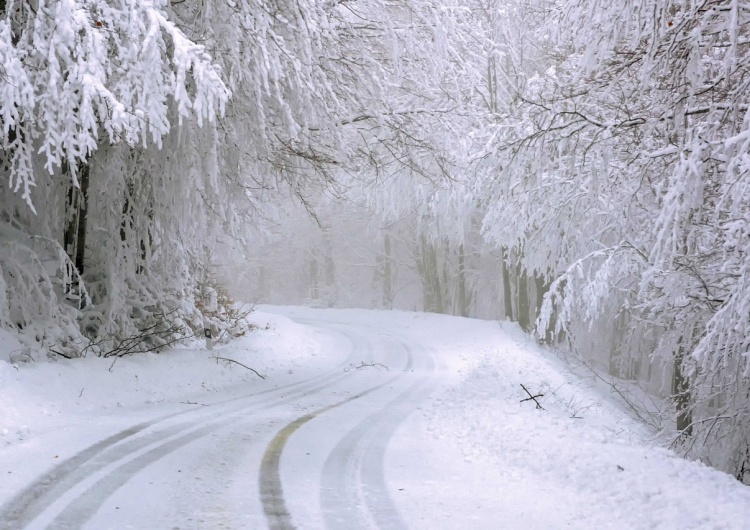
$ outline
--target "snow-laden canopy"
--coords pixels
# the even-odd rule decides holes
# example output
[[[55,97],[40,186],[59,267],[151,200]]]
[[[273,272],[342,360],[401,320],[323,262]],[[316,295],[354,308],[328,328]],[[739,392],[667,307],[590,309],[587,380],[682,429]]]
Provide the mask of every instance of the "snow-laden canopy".
[[[207,0],[203,2],[42,0],[0,2],[0,111],[3,185],[0,189],[0,324],[65,357],[120,347],[149,330],[145,350],[200,330],[205,318],[220,326],[227,318],[216,276],[233,279],[251,297],[333,305],[374,305],[516,320],[523,329],[616,377],[640,381],[650,392],[673,398],[678,442],[690,454],[746,479],[750,417],[748,348],[750,344],[750,105],[748,89],[750,3],[736,0],[692,1],[487,0],[424,2],[357,1]]]

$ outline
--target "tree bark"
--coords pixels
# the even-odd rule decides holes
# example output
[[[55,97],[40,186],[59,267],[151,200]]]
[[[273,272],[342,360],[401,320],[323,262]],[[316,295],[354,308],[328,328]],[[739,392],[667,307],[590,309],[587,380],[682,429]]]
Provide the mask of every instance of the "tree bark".
[[[518,279],[518,322],[521,328],[526,332],[530,331],[530,317],[529,313],[530,309],[529,303],[528,282],[528,278],[526,270],[521,267],[520,263],[516,265],[516,272]]]
[[[458,304],[459,316],[468,317],[470,313],[470,307],[472,300],[472,294],[467,284],[465,261],[464,246],[460,244],[458,254]]]
[[[508,254],[507,249],[503,248],[502,251],[501,264],[503,288],[504,312],[504,318],[513,321],[513,306],[511,284],[507,260],[508,258]]]
[[[310,258],[309,263],[310,287],[310,299],[315,300],[320,296],[319,275],[319,269],[318,265],[317,256],[314,251]]]
[[[689,382],[683,373],[683,363],[685,356],[685,352],[681,337],[677,354],[674,360],[674,366],[672,382],[672,393],[675,401],[677,413],[677,430],[688,436],[692,436],[692,415],[690,409],[690,395]]]
[[[325,281],[325,291],[326,305],[330,308],[334,306],[337,298],[335,291],[336,287],[336,270],[335,263],[332,252],[333,252],[330,241],[326,238],[324,245],[324,263],[325,269],[324,273]]]
[[[87,222],[88,194],[90,169],[88,164],[79,164],[79,179],[80,189],[78,205],[78,217],[76,239],[75,265],[80,275],[83,275],[85,263],[85,250]]]
[[[392,252],[390,235],[387,232],[384,237],[384,251],[385,257],[383,274],[382,287],[383,307],[386,309],[393,309],[393,282],[392,259]]]
[[[435,246],[422,237],[421,240],[421,254],[417,259],[417,268],[422,280],[424,297],[423,306],[424,311],[439,313],[444,313],[442,286],[441,285],[441,277],[437,261],[437,252]]]
[[[73,263],[75,263],[75,250],[78,216],[77,208],[78,196],[78,190],[70,183],[68,189],[65,206],[65,220],[63,238],[63,247],[66,253]],[[67,166],[63,166],[65,172]]]
[[[88,191],[90,175],[89,164],[80,162],[78,169],[79,186],[75,187],[71,182],[69,186],[66,199],[65,222],[63,237],[63,247],[80,275],[84,274],[85,262],[85,252],[87,216]],[[63,163],[63,174],[69,174],[68,164]]]
[[[544,297],[549,290],[550,286],[550,283],[546,281],[544,277],[539,275],[535,274],[534,279],[536,290],[536,302],[534,310],[534,322],[540,315],[541,309],[544,299]]]

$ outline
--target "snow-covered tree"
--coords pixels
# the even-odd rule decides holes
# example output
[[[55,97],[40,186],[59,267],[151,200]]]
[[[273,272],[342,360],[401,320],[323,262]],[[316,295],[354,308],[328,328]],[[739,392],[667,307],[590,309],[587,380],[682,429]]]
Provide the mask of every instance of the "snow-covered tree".
[[[87,2],[68,0],[51,2],[41,1],[36,5],[12,1],[5,3],[5,14],[0,23],[0,52],[4,66],[0,112],[3,130],[3,157],[6,161],[9,187],[19,193],[33,210],[32,188],[41,184],[40,178],[50,179],[65,166],[76,186],[80,163],[85,165],[101,144],[124,142],[133,147],[153,143],[159,146],[173,123],[193,116],[198,123],[211,122],[222,112],[229,97],[229,92],[218,69],[202,45],[194,44],[166,15],[167,2],[138,1],[120,4],[103,1]],[[35,174],[33,158],[39,153],[46,176]],[[170,107],[176,114],[170,117]]]
[[[543,335],[552,318],[575,349],[585,350],[593,323],[620,322],[609,330],[620,365],[619,373],[648,378],[657,375],[656,388],[675,397],[678,427],[687,438],[686,450],[719,467],[737,473],[747,464],[748,417],[746,344],[748,340],[744,309],[746,274],[746,225],[750,216],[746,202],[748,102],[746,86],[748,4],[741,2],[679,2],[648,0],[634,3],[571,1],[560,4],[550,34],[555,35],[552,67],[537,78],[531,78],[496,145],[509,156],[504,171],[511,183],[493,187],[498,207],[490,213],[491,233],[499,241],[537,239],[541,255],[525,256],[531,266],[545,266],[556,278],[541,323]],[[521,225],[508,230],[503,208],[509,199],[524,213]],[[654,367],[645,376],[635,365]],[[671,383],[657,374],[669,375]]]
[[[269,196],[287,188],[304,204],[325,185],[349,186],[361,179],[388,178],[402,171],[432,179],[436,171],[449,172],[448,149],[441,142],[452,125],[445,85],[461,58],[452,55],[442,30],[447,22],[439,6],[417,3],[398,5],[380,2],[338,3],[268,1],[183,3],[153,2],[112,3],[68,1],[37,5],[7,3],[2,22],[4,78],[2,110],[5,170],[10,186],[0,191],[3,217],[28,233],[43,235],[50,244],[60,244],[67,254],[57,291],[77,307],[81,328],[93,339],[127,337],[180,306],[180,320],[195,319],[194,285],[204,276],[215,240],[242,234],[243,223],[267,212]]]

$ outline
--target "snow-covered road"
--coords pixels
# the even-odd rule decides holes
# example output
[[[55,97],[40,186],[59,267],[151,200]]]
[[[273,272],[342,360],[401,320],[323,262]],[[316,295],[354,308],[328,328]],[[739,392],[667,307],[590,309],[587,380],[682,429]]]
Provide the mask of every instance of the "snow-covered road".
[[[111,371],[96,359],[68,363],[14,368],[0,361],[0,398],[0,528],[187,529],[530,528],[745,528],[750,516],[750,493],[730,477],[678,457],[647,442],[650,432],[625,415],[601,390],[567,372],[563,364],[537,349],[518,333],[493,323],[431,315],[390,312],[266,308],[256,318],[269,320],[268,328],[213,352],[260,369],[269,375],[263,382],[239,366],[206,362],[206,352],[185,351],[139,360],[122,359]],[[545,411],[522,401],[520,382],[545,395]]]
[[[378,331],[349,325],[332,327],[351,340],[352,346],[347,378],[328,389],[327,403],[295,419],[278,432],[265,451],[260,471],[260,496],[265,514],[272,528],[293,528],[295,520],[304,522],[303,527],[343,529],[358,527],[404,528],[386,485],[383,466],[385,451],[393,432],[427,395],[433,382],[434,363],[429,353],[409,343]]]
[[[321,371],[314,366],[292,382],[176,412],[126,426],[119,432],[82,449],[29,484],[5,503],[0,518],[2,528],[264,528],[367,527],[370,522],[380,527],[397,528],[403,527],[385,482],[383,465],[386,446],[395,429],[429,392],[433,382],[434,363],[428,351],[377,328],[318,319],[304,322],[324,331],[325,347],[341,360],[335,366]]]

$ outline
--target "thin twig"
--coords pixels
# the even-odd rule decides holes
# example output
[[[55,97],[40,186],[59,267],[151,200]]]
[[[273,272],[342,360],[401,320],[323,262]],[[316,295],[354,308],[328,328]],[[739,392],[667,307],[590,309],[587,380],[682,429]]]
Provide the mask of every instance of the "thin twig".
[[[350,366],[344,369],[345,372],[351,371],[353,369],[357,370],[368,367],[380,367],[385,368],[386,371],[390,371],[388,367],[380,363],[374,362],[366,363],[362,360],[359,365],[355,365],[350,362]]]
[[[545,394],[540,394],[532,395],[532,394],[523,384],[519,385],[522,387],[524,391],[528,394],[529,398],[526,398],[519,401],[522,402],[533,400],[536,404],[536,408],[541,410],[545,410],[537,400],[537,398],[545,396],[543,395]]]
[[[239,362],[235,360],[228,358],[216,356],[212,356],[211,358],[214,359],[236,364],[241,366],[247,369],[252,371],[262,379],[266,378],[254,369]]]
[[[72,359],[75,358],[71,356],[56,350],[49,348],[49,351],[57,355],[67,359]]]

